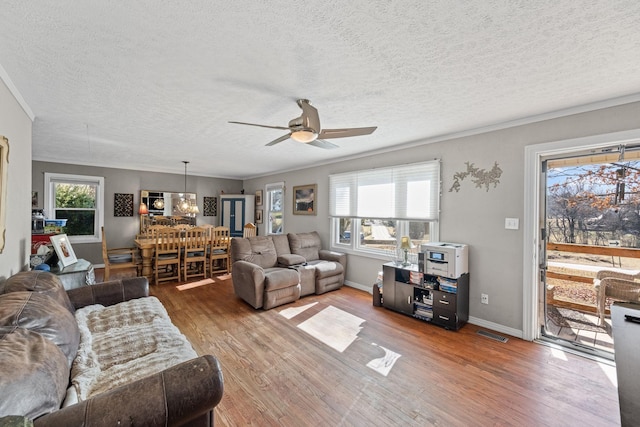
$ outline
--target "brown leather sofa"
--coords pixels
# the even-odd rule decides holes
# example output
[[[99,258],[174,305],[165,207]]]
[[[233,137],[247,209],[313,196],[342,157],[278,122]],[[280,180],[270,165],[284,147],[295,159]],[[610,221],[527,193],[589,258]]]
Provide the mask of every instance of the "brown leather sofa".
[[[98,304],[118,310],[122,302],[140,299],[141,303],[150,302],[148,280],[142,277],[112,281],[65,291],[57,277],[49,272],[21,272],[6,280],[0,287],[0,405],[0,417],[21,416],[34,420],[34,426],[106,426],[127,425],[214,426],[214,407],[220,402],[223,392],[223,376],[217,359],[210,355],[193,358],[80,401],[63,407],[65,397],[69,392],[72,371],[76,366],[75,356],[81,354],[77,347],[82,344],[76,319],[76,311],[83,307],[102,309]],[[111,340],[111,334],[107,334],[107,341]],[[109,343],[117,348],[118,343]]]
[[[234,238],[231,242],[232,280],[235,294],[255,308],[269,309],[284,304],[295,301],[301,297],[311,294],[320,294],[343,287],[347,263],[346,254],[322,249],[320,236],[316,231],[307,233],[290,233],[286,235],[259,236],[246,238]]]

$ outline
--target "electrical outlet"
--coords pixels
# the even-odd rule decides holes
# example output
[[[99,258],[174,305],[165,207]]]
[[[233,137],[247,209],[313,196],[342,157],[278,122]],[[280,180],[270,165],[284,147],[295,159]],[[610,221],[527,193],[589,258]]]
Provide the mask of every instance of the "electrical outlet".
[[[481,294],[481,303],[484,304],[489,304],[489,298],[488,294]]]

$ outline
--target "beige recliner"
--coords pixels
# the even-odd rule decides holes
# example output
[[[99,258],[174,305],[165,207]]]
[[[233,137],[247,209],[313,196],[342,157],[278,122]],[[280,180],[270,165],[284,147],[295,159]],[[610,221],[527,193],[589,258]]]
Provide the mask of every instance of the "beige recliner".
[[[312,294],[319,294],[340,288],[344,282],[346,263],[346,254],[321,249],[320,237],[317,232],[284,235],[262,236],[243,238],[234,238],[231,242],[231,256],[233,269],[232,280],[235,294],[256,308],[268,309],[297,300],[301,296]]]

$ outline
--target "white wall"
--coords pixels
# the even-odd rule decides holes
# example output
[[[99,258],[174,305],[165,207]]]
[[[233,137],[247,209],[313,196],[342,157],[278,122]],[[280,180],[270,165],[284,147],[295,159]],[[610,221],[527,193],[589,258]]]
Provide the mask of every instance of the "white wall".
[[[639,128],[640,102],[614,107],[433,143],[429,143],[397,151],[296,171],[252,179],[244,182],[244,188],[250,193],[263,188],[268,183],[282,181],[286,183],[285,206],[285,232],[298,232],[316,230],[321,234],[325,247],[329,242],[328,197],[328,174],[422,161],[437,158],[442,159],[442,183],[440,240],[470,244],[470,314],[472,322],[517,336],[522,336],[523,320],[523,237],[522,226],[524,215],[524,147],[528,145]],[[459,192],[449,192],[455,172],[465,171],[467,161],[482,169],[490,169],[496,161],[503,171],[498,188],[476,188],[469,178],[463,181]],[[349,254],[346,281],[368,288],[372,286],[383,260]],[[298,216],[292,214],[292,186],[314,183],[318,185],[317,216]],[[520,218],[520,230],[506,230],[503,225],[506,217]],[[490,305],[480,304],[480,293],[490,294]]]
[[[11,84],[5,76],[0,75],[0,134],[8,138],[9,142],[8,184],[6,214],[6,243],[3,251],[0,255],[0,281],[28,267],[31,239],[31,158],[32,136],[32,120],[22,107],[10,89]]]

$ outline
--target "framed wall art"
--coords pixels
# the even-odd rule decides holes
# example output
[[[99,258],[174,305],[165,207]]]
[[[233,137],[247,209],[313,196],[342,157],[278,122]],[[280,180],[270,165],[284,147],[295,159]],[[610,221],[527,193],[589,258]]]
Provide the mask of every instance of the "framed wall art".
[[[0,136],[0,253],[3,252],[5,245],[6,219],[7,182],[8,176],[9,148],[9,142],[7,138],[3,136]]]
[[[211,197],[205,196],[203,199],[203,216],[217,216],[217,197]]]
[[[293,214],[304,215],[316,215],[316,206],[315,201],[317,189],[317,184],[310,184],[312,185],[294,186],[293,189]]]
[[[77,262],[77,259],[75,254],[66,234],[58,234],[50,237],[51,242],[61,263],[63,267],[66,267]]]
[[[261,209],[256,209],[255,212],[255,222],[258,224],[262,224],[263,222],[263,210]]]
[[[257,190],[255,194],[255,205],[258,206],[262,206],[263,204],[263,190]]]
[[[133,194],[119,193],[114,193],[114,217],[129,217],[133,216]]]

